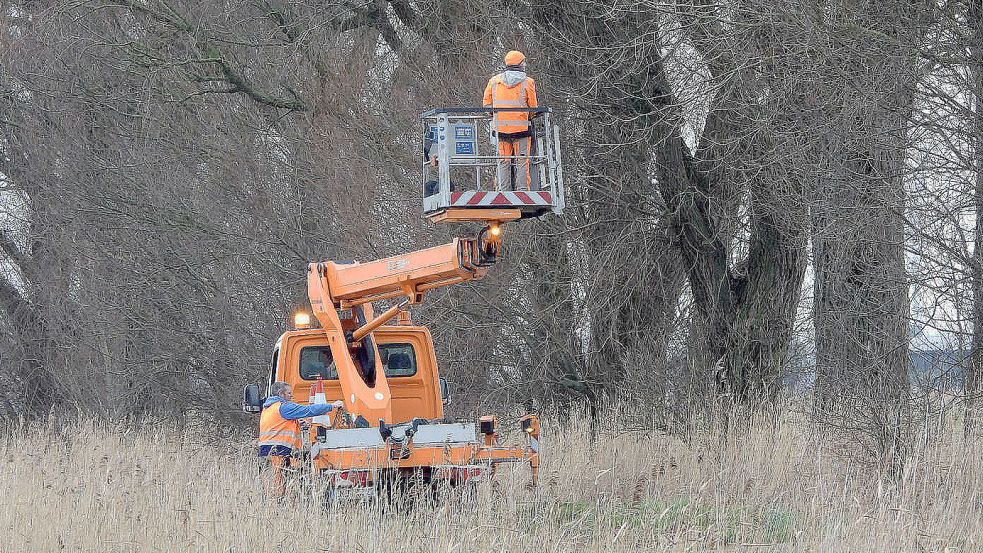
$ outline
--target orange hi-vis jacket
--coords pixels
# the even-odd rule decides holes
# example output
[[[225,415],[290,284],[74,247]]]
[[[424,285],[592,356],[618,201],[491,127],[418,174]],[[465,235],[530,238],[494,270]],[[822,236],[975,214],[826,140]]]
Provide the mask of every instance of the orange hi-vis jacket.
[[[483,106],[491,108],[533,108],[538,107],[538,102],[534,78],[527,77],[511,85],[507,82],[505,72],[492,77],[489,81],[484,92]],[[510,134],[528,132],[530,127],[530,114],[526,112],[497,112],[494,116],[496,132]]]
[[[300,421],[283,418],[280,414],[280,407],[283,402],[276,402],[263,409],[260,420],[260,430],[259,443],[261,456],[279,456],[290,455],[294,449],[299,450],[302,446]]]

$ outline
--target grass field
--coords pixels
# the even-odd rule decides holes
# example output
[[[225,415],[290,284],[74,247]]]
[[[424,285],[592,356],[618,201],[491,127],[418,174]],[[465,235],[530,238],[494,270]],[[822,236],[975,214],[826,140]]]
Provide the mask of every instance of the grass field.
[[[526,490],[527,470],[501,474],[498,487],[481,486],[472,497],[451,496],[435,507],[422,505],[395,513],[377,504],[350,504],[326,510],[296,486],[285,504],[273,505],[264,498],[252,445],[216,436],[218,432],[178,432],[158,426],[123,432],[85,423],[62,428],[31,426],[7,431],[0,447],[0,484],[5,496],[0,511],[3,551],[299,551],[306,552],[695,551],[983,551],[983,448],[964,445],[959,437],[919,443],[900,487],[881,484],[876,472],[833,455],[806,423],[782,422],[777,429],[763,428],[742,439],[682,442],[674,438],[619,434],[602,428],[596,443],[590,444],[585,423],[573,421],[563,429],[552,423],[545,430],[542,486]]]

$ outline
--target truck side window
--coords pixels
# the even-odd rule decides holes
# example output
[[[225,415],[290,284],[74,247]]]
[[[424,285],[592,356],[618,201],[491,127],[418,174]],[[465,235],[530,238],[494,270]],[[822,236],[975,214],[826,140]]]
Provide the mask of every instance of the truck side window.
[[[383,361],[386,376],[389,378],[396,377],[406,377],[415,375],[417,371],[417,367],[415,351],[411,343],[389,343],[378,345],[380,356]]]
[[[332,361],[333,357],[329,346],[311,346],[302,348],[300,358],[300,375],[303,380],[315,380],[319,377],[326,380],[338,379],[337,368]]]
[[[271,363],[271,368],[269,378],[267,391],[271,390],[274,382],[276,382],[277,376],[278,362],[279,352],[279,348],[275,348],[272,356]]]

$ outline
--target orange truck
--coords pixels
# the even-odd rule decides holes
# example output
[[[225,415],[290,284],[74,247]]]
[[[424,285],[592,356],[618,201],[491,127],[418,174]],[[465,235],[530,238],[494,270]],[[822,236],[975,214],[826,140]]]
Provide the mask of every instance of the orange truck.
[[[543,215],[544,206],[540,200],[461,205],[460,197],[444,193],[444,203],[425,203],[425,214],[433,222],[474,222],[484,227],[474,238],[457,238],[444,245],[366,263],[328,261],[309,264],[307,278],[311,313],[297,313],[294,329],[283,333],[273,349],[267,390],[277,380],[292,384],[295,402],[343,400],[345,408],[314,419],[304,445],[308,468],[333,490],[352,489],[371,493],[404,482],[458,485],[490,478],[501,463],[522,463],[530,466],[532,481],[536,483],[540,461],[540,420],[536,414],[527,414],[517,421],[524,437],[520,445],[504,445],[500,438],[497,416],[488,415],[472,420],[446,420],[443,408],[450,398],[447,383],[440,375],[430,330],[412,322],[408,306],[421,303],[430,290],[482,278],[501,256],[503,225],[518,219]],[[497,152],[481,157],[473,146],[469,158],[451,157],[445,135],[435,135],[445,166],[488,162]],[[257,384],[244,389],[243,410],[259,413],[264,399]],[[455,113],[431,111],[424,115],[453,130]],[[476,124],[473,110],[459,116],[469,125]],[[441,191],[450,188],[446,170],[440,180]],[[390,306],[377,314],[375,307],[382,303]],[[544,207],[559,213],[563,204]],[[543,167],[544,183],[553,183]],[[543,191],[537,198],[552,196]],[[559,173],[550,165],[551,174]]]

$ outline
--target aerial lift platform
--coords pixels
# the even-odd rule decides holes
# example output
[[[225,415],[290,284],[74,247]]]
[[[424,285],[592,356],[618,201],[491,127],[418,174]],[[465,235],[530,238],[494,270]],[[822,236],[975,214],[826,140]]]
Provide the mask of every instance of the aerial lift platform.
[[[483,415],[474,420],[446,420],[443,408],[450,401],[448,384],[440,375],[429,329],[412,323],[409,306],[423,302],[431,290],[483,278],[501,256],[505,223],[562,211],[564,202],[558,135],[546,108],[528,109],[538,122],[531,167],[538,176],[526,190],[497,190],[493,167],[512,158],[500,156],[493,132],[487,145],[477,140],[478,131],[492,119],[494,110],[475,108],[440,108],[423,113],[425,151],[432,153],[423,165],[425,217],[434,222],[478,223],[483,228],[471,238],[456,238],[448,244],[365,263],[332,261],[310,263],[306,277],[313,321],[307,312],[296,313],[294,329],[284,332],[274,346],[266,393],[276,380],[292,384],[295,402],[323,403],[341,399],[345,408],[313,420],[306,438],[304,454],[308,469],[334,493],[342,490],[374,493],[404,482],[459,485],[490,478],[499,463],[528,463],[533,483],[538,479],[540,419],[532,413],[518,419],[525,443],[510,445],[502,443],[496,415]],[[259,413],[264,397],[254,383],[244,389],[243,410]],[[459,171],[473,177],[471,189],[465,189]],[[392,305],[377,314],[374,306],[381,301]]]
[[[425,195],[423,208],[426,217],[436,223],[447,221],[507,221],[541,216],[550,212],[561,216],[565,205],[559,130],[553,123],[550,108],[436,108],[423,113],[424,139],[424,158],[422,172]],[[493,131],[493,122],[496,112],[528,112],[532,125],[531,171],[530,179],[520,178],[505,188],[497,181],[495,168],[502,162],[521,162],[523,158],[499,155],[498,136]],[[487,133],[488,141],[481,140]]]

